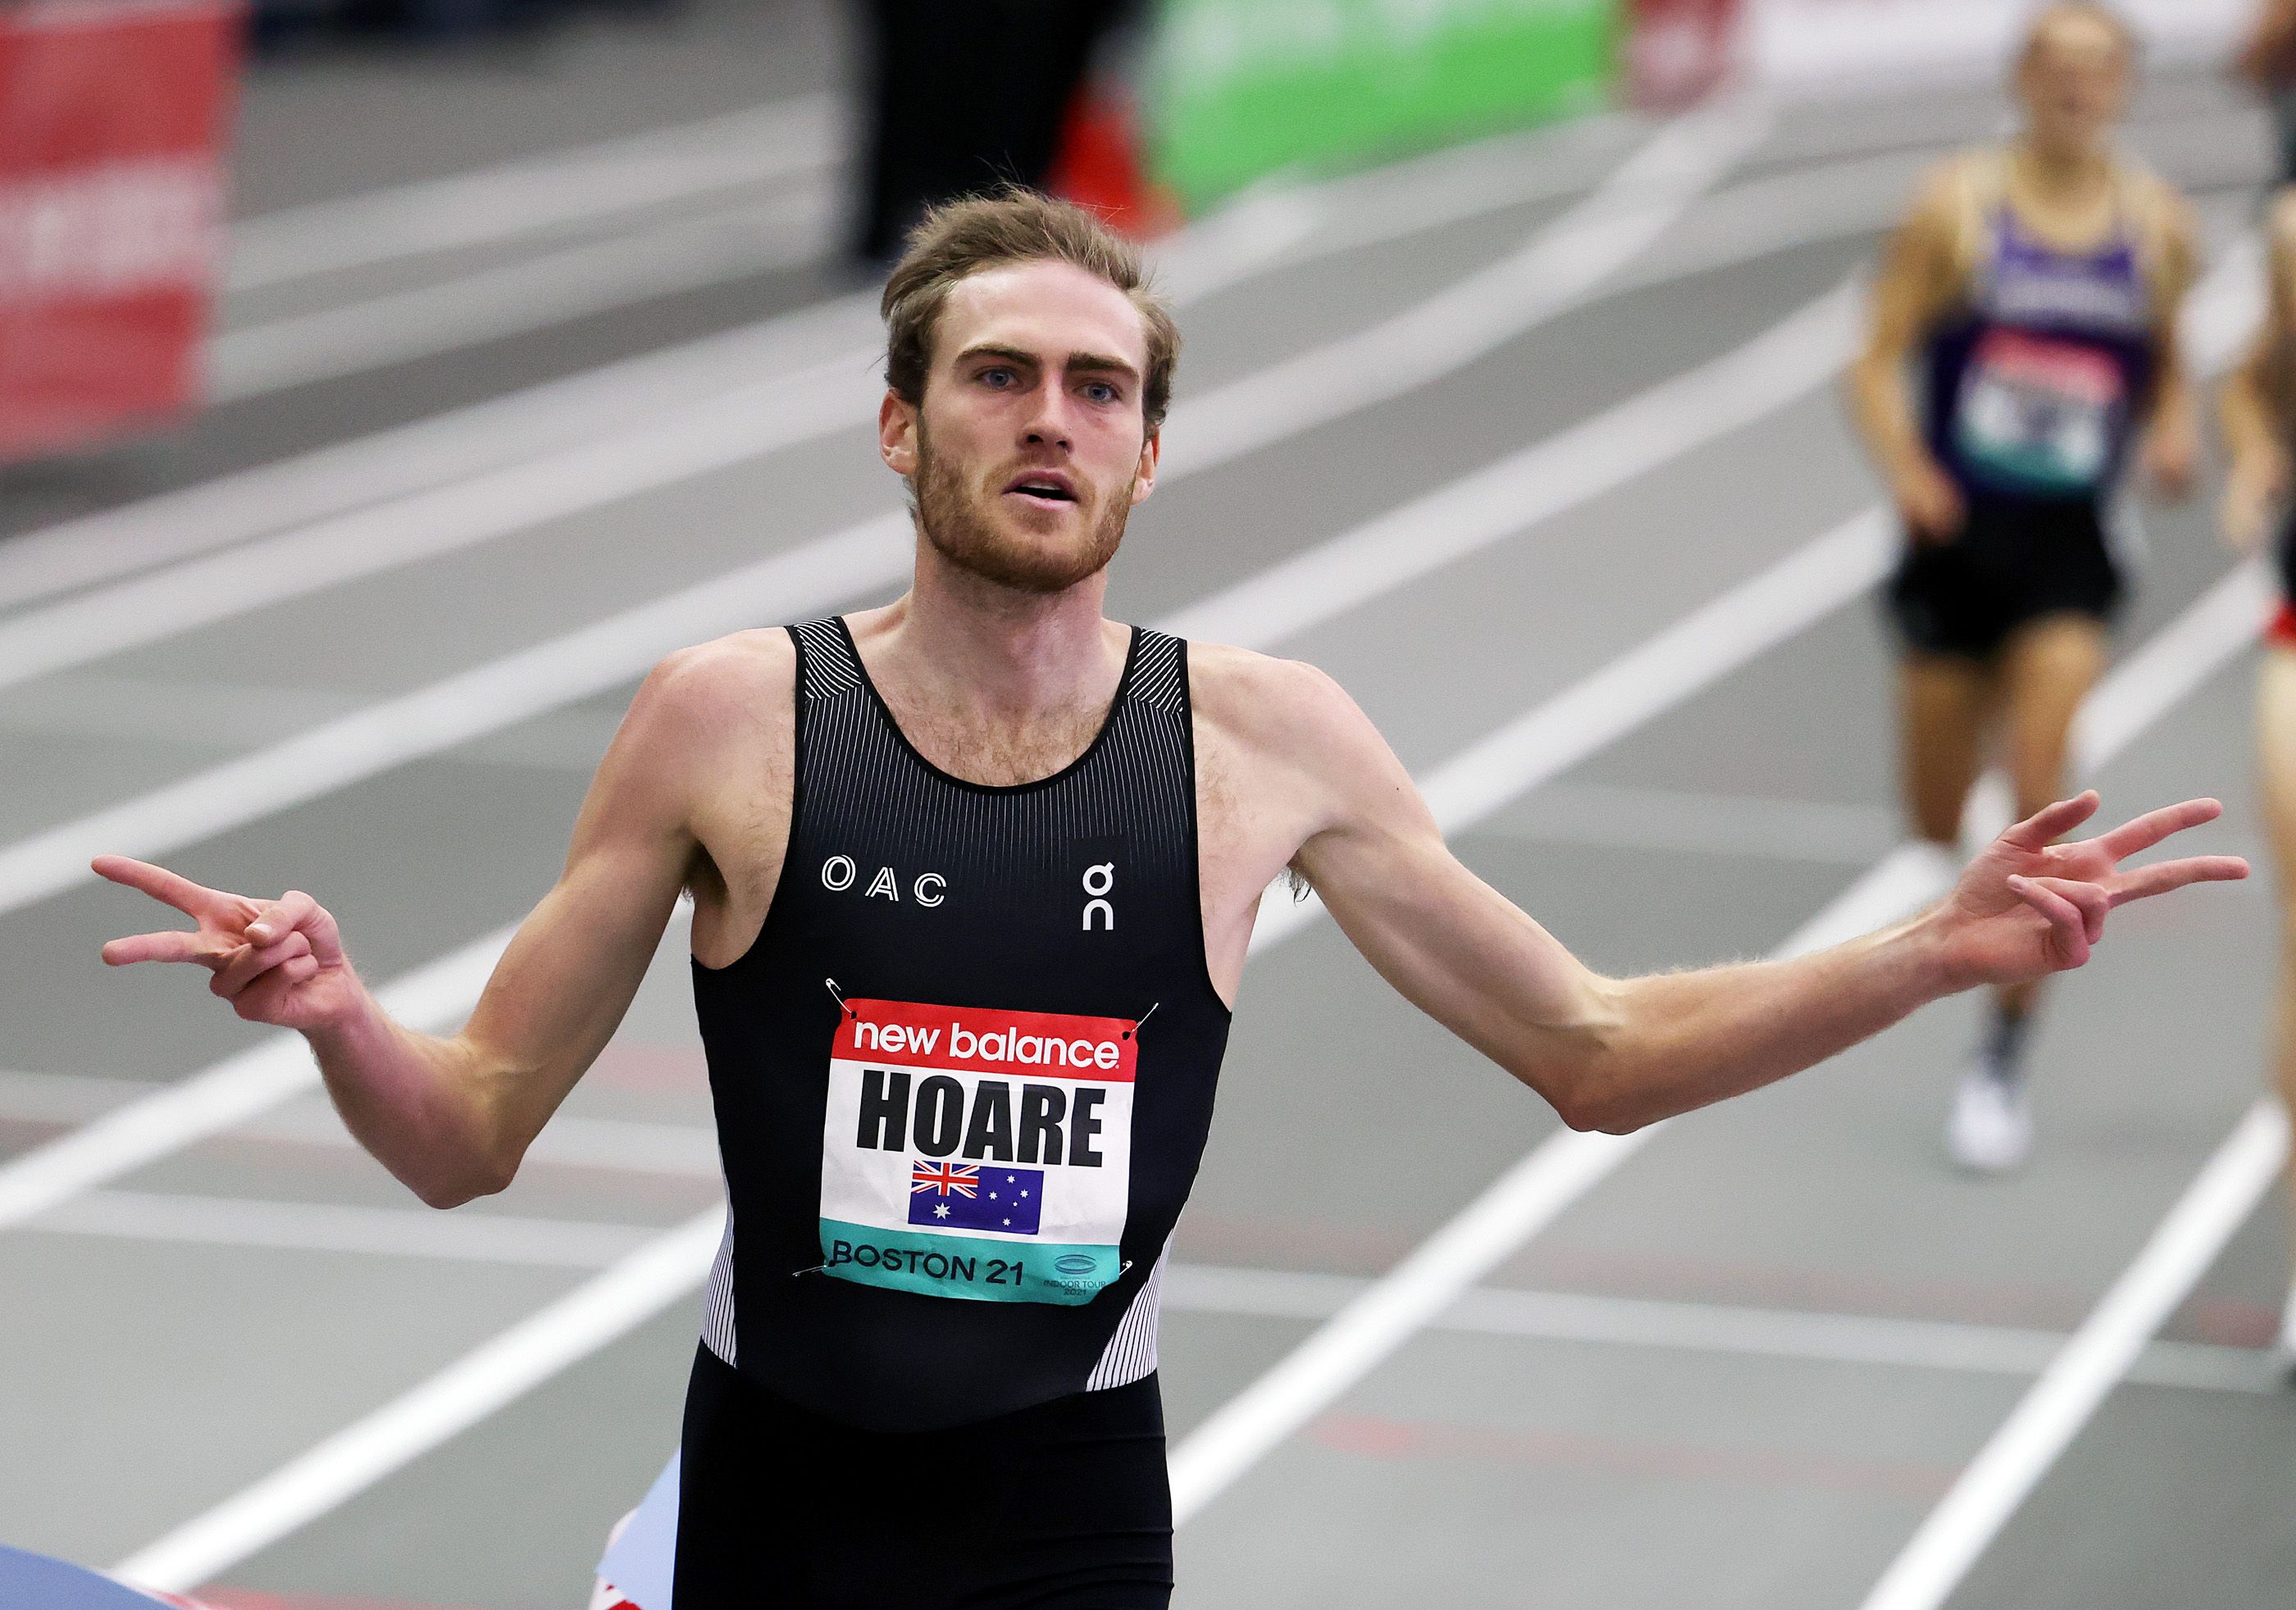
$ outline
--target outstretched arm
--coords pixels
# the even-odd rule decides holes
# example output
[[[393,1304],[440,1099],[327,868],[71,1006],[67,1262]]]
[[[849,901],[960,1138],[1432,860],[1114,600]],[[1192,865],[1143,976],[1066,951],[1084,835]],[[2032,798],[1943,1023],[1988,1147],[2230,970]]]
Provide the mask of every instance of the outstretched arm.
[[[429,1205],[448,1207],[508,1185],[528,1146],[610,1038],[639,985],[685,881],[709,870],[696,827],[695,779],[718,774],[713,753],[727,742],[718,668],[697,660],[707,650],[672,658],[648,678],[592,783],[561,879],[521,926],[490,978],[467,1026],[452,1037],[420,1034],[390,1019],[352,968],[332,916],[306,893],[264,902],[203,888],[161,868],[113,855],[98,859],[95,870],[193,916],[198,928],[137,935],[108,943],[102,958],[112,966],[151,960],[197,963],[212,972],[210,988],[243,1018],[297,1029],[311,1042],[332,1096],[353,1136]]]
[[[1932,999],[1980,985],[2017,983],[2084,963],[2112,906],[2202,880],[2245,877],[2246,863],[2231,856],[2194,857],[2124,870],[2120,862],[2219,813],[2213,800],[2168,806],[2080,844],[2054,843],[2095,811],[2093,793],[2050,807],[1997,839],[1939,905],[1883,931],[1805,957],[1624,979],[1603,977],[1455,858],[1401,764],[1347,697],[1320,674],[1293,667],[1283,744],[1289,764],[1316,780],[1321,821],[1294,861],[1357,948],[1400,993],[1544,1096],[1572,1128],[1623,1132],[1756,1088],[1822,1060],[1890,1025]]]

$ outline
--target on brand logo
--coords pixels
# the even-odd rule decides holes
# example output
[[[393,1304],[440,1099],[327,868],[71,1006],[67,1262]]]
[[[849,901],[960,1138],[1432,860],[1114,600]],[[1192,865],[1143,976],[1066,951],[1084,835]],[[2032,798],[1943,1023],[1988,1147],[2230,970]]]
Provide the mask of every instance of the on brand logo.
[[[1107,897],[1112,893],[1115,879],[1115,864],[1111,862],[1095,864],[1086,869],[1082,877],[1082,887],[1089,898],[1083,909],[1081,927],[1086,933],[1094,929],[1095,914],[1103,919],[1100,925],[1105,931],[1112,931],[1117,922],[1112,904]]]

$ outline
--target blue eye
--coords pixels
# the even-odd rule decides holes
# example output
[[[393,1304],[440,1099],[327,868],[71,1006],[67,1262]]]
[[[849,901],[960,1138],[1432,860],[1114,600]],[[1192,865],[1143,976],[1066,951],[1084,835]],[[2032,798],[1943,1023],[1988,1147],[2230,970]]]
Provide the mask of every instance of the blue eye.
[[[1013,381],[1016,378],[1011,369],[999,367],[983,371],[980,378],[983,383],[1002,388],[1006,383]]]
[[[1117,401],[1118,394],[1114,386],[1105,382],[1090,382],[1085,388],[1088,397],[1095,402],[1109,403]]]

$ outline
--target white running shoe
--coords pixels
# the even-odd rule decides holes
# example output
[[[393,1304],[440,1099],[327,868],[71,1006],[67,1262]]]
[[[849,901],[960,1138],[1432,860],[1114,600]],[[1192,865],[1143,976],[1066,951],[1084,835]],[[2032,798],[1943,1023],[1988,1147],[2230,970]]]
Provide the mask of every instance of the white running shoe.
[[[2034,1132],[2030,1107],[2021,1086],[2000,1078],[1981,1057],[1964,1075],[1956,1093],[1947,1128],[1947,1148],[1955,1163],[1966,1169],[1982,1173],[2000,1173],[2018,1167],[2030,1153]]]

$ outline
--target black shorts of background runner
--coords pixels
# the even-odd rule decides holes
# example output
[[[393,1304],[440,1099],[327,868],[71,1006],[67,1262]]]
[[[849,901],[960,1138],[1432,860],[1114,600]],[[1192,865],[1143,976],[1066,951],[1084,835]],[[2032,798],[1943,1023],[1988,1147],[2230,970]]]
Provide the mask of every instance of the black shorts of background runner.
[[[2046,616],[2070,613],[2109,622],[2123,596],[2122,576],[2107,544],[2097,506],[2089,501],[2000,503],[1972,498],[1964,527],[1948,543],[1920,543],[1908,539],[1902,560],[1885,593],[1885,609],[1906,647],[1912,652],[1990,659],[2017,628]]]
[[[1123,1387],[1069,1395],[984,1422],[925,1433],[873,1432],[847,1426],[782,1401],[703,1349],[697,1350],[685,1410],[674,1604],[685,1610],[1167,1610],[1172,1590],[1171,1512],[1160,1389],[1155,1374]]]

